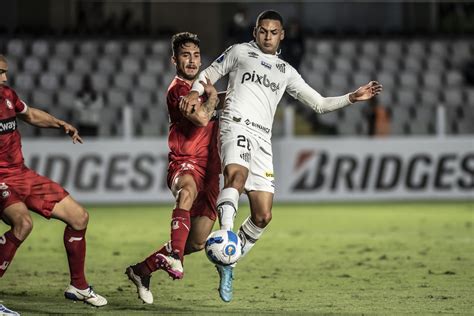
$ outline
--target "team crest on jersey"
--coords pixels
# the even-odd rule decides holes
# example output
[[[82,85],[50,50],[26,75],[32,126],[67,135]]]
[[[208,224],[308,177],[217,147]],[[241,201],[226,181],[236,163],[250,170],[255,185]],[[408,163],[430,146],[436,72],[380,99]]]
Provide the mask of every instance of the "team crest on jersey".
[[[3,190],[1,194],[1,195],[3,199],[7,199],[10,195],[10,191],[6,190]]]
[[[259,56],[258,54],[252,51],[248,51],[248,57],[254,58],[258,58]]]
[[[6,105],[9,109],[13,109],[13,105],[12,102],[8,99],[6,99]]]
[[[9,188],[7,184],[5,183],[0,183],[0,190],[7,190]]]
[[[276,67],[280,72],[285,73],[286,69],[285,70],[286,66],[284,63],[278,63],[277,62]]]

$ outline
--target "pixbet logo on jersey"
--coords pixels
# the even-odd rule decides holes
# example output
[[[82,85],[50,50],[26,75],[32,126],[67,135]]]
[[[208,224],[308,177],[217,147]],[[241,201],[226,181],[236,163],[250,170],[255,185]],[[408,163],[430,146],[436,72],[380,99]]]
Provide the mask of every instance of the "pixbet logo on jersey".
[[[280,88],[279,82],[277,85],[275,82],[272,82],[268,79],[266,74],[262,76],[263,75],[256,74],[254,70],[252,73],[246,72],[243,74],[241,83],[243,84],[245,81],[249,81],[257,83],[271,89],[274,92],[278,91]]]

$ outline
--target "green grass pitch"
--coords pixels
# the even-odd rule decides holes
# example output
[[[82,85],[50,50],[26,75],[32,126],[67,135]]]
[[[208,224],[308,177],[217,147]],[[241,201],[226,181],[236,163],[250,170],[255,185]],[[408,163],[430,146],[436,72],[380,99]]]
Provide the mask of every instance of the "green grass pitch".
[[[180,314],[346,314],[474,314],[474,202],[419,203],[359,203],[304,205],[279,204],[274,207],[273,220],[262,238],[249,255],[239,263],[235,271],[234,300],[227,304],[220,301],[217,291],[218,275],[202,252],[186,257],[184,280],[171,281],[164,272],[159,271],[152,276],[152,291],[155,297],[154,305],[143,305],[124,274],[125,267],[142,259],[163,243],[169,237],[170,206],[88,206],[91,217],[88,232],[87,277],[97,292],[109,298],[109,306],[98,309],[63,299],[63,292],[68,282],[68,270],[62,242],[63,224],[34,216],[35,227],[29,238],[22,246],[7,273],[0,281],[0,299],[5,305],[26,315],[51,314],[137,315]],[[240,224],[249,211],[248,206],[242,205],[236,223]],[[0,223],[0,233],[8,228]]]

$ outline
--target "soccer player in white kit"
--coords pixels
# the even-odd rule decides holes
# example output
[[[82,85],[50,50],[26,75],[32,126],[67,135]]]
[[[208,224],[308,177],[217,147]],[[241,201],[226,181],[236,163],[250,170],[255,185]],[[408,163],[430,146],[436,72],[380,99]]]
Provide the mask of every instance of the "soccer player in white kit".
[[[217,200],[217,206],[221,228],[231,230],[238,207],[239,196],[245,191],[249,199],[251,211],[251,215],[245,219],[239,230],[239,236],[242,242],[242,256],[246,255],[260,237],[272,218],[272,207],[274,191],[274,182],[271,140],[271,130],[277,106],[285,91],[298,100],[314,109],[318,113],[325,113],[339,109],[358,101],[368,100],[381,92],[382,86],[377,81],[372,81],[353,92],[337,97],[323,97],[306,83],[296,69],[278,57],[279,42],[284,39],[283,20],[278,11],[263,11],[257,19],[253,34],[256,41],[231,46],[206,69],[200,73],[198,82],[208,77],[213,84],[219,79],[229,73],[229,81],[223,111],[220,117],[220,152],[224,176],[224,187]],[[233,266],[216,266],[220,276],[219,292],[223,301],[228,302],[232,299]],[[183,110],[191,112],[198,103],[198,97],[204,93],[202,85],[195,83],[190,93],[182,99],[180,106]]]

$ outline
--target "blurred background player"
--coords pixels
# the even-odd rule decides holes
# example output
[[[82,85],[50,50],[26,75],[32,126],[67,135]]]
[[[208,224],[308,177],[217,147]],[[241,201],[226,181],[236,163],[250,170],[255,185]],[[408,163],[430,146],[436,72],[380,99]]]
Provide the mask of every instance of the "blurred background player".
[[[76,99],[74,103],[76,120],[77,120],[77,126],[80,131],[82,136],[97,136],[99,131],[99,127],[101,120],[100,114],[102,109],[104,108],[104,102],[102,93],[99,92],[94,89],[90,75],[85,75],[82,82],[81,90],[78,91],[76,95]]]
[[[83,143],[75,127],[43,111],[27,106],[10,87],[6,86],[8,67],[6,58],[0,54],[0,141],[1,145],[0,154],[0,216],[5,223],[11,226],[10,230],[0,237],[0,278],[5,273],[13,258],[16,251],[32,230],[32,220],[29,209],[48,219],[53,218],[61,220],[67,225],[64,232],[64,240],[69,266],[71,281],[64,294],[67,299],[83,301],[97,307],[107,305],[107,299],[95,293],[86,280],[84,270],[86,247],[85,235],[88,222],[88,212],[72,198],[67,191],[58,184],[26,167],[21,149],[21,137],[17,127],[16,117],[36,127],[63,129],[72,139],[74,143]]]
[[[188,93],[198,74],[201,65],[200,42],[197,35],[186,32],[175,34],[172,38],[172,48],[173,52],[172,61],[176,68],[176,76],[170,84],[167,94],[167,101],[170,123],[168,142],[169,146],[169,161],[167,182],[176,200],[175,207],[172,212],[171,231],[171,239],[160,249],[152,254],[143,261],[127,268],[126,273],[132,282],[136,285],[139,296],[145,303],[151,304],[154,300],[149,288],[151,273],[159,269],[163,269],[174,279],[181,279],[184,273],[183,266],[183,256],[203,249],[207,237],[210,233],[217,217],[216,204],[219,186],[220,163],[217,146],[218,121],[214,113],[219,100],[216,90],[209,82],[199,81],[208,98],[205,103],[196,105],[193,111],[185,112],[178,106],[180,99]]]
[[[279,57],[278,49],[285,36],[282,17],[277,11],[263,11],[257,18],[253,34],[256,40],[249,43],[237,44],[229,48],[199,75],[199,79],[209,78],[212,83],[229,73],[229,81],[225,103],[220,120],[220,152],[224,173],[224,189],[220,192],[217,203],[220,223],[222,229],[232,230],[238,206],[239,197],[245,190],[250,201],[251,215],[245,219],[239,230],[239,236],[242,242],[242,257],[247,254],[261,236],[271,219],[274,190],[274,180],[271,141],[271,130],[277,106],[285,91],[318,113],[330,112],[347,106],[355,102],[367,100],[380,93],[382,87],[377,82],[372,81],[353,92],[337,97],[323,97],[305,82],[295,68]],[[222,299],[228,303],[232,298],[233,266],[216,266],[220,276],[219,292]],[[198,101],[198,96],[204,93],[203,87],[194,82],[192,91],[182,100],[181,106],[189,113]]]

